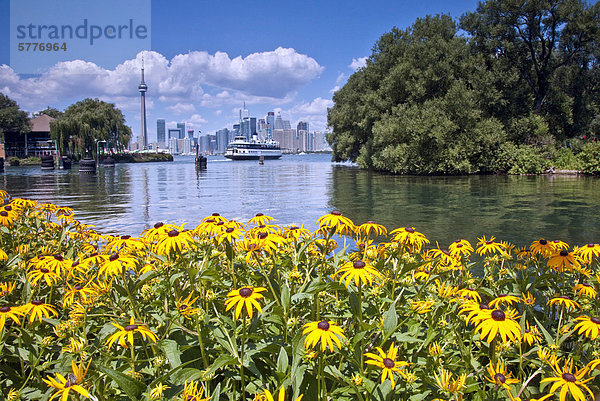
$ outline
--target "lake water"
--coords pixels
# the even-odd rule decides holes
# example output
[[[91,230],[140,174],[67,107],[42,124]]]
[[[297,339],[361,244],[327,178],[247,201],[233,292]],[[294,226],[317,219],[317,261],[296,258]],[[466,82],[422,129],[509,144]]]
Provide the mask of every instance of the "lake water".
[[[351,165],[330,163],[330,155],[307,155],[285,155],[279,160],[267,160],[263,166],[254,161],[230,161],[222,157],[209,157],[207,170],[196,171],[193,157],[176,156],[173,163],[117,164],[115,168],[101,169],[93,176],[80,175],[76,167],[72,170],[41,171],[40,167],[6,167],[5,173],[0,173],[0,187],[15,197],[24,197],[71,207],[82,222],[95,225],[100,233],[138,235],[144,229],[159,221],[195,226],[206,216],[216,212],[228,218],[245,221],[260,212],[274,217],[277,224],[304,223],[307,228],[315,230],[317,217],[336,209],[358,224],[373,220],[391,229],[403,226],[414,226],[431,240],[445,246],[459,237],[475,241],[477,237],[494,235],[517,245],[527,245],[537,238],[561,239],[574,246],[600,241],[600,180],[592,177],[560,176],[496,176],[432,177],[398,176],[365,171]]]

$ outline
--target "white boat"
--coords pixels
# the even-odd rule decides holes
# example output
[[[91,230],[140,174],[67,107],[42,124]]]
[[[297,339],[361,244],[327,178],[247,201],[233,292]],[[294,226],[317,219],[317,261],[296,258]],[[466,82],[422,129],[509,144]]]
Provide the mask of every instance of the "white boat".
[[[279,159],[282,155],[279,142],[269,139],[265,141],[260,141],[255,134],[250,141],[243,136],[236,136],[233,141],[228,144],[224,157],[234,160],[257,160],[261,158],[261,156],[265,159]]]

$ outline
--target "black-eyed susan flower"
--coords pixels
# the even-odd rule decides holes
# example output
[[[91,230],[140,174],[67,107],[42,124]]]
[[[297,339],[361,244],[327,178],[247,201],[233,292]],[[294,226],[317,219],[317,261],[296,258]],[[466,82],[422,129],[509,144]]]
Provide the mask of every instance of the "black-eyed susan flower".
[[[153,387],[150,391],[149,396],[150,400],[160,400],[163,398],[163,394],[165,390],[169,389],[170,387],[163,384],[164,383],[160,383]]]
[[[275,401],[273,394],[268,390],[266,389],[264,392],[255,394],[255,396],[254,401]],[[284,401],[285,399],[285,390],[283,386],[282,386],[279,391],[278,395],[277,396],[277,401]],[[303,395],[301,395],[294,400],[296,401],[300,401],[303,397]]]
[[[560,252],[553,254],[550,258],[547,263],[548,266],[553,269],[560,272],[565,271],[572,271],[574,268],[579,266],[580,264],[576,259],[573,253],[569,252],[565,249],[561,249]]]
[[[277,233],[263,231],[257,234],[255,239],[259,247],[264,250],[271,254],[280,246],[285,244],[287,240]]]
[[[295,225],[291,225],[284,228],[282,232],[282,236],[287,239],[292,240],[299,241],[301,238],[306,239],[310,238],[311,234],[308,229],[304,228],[304,224],[300,225],[301,226]]]
[[[522,301],[519,297],[513,295],[507,294],[500,294],[493,300],[488,303],[490,307],[499,307],[503,305],[506,305],[511,306],[514,304],[518,304]]]
[[[538,343],[541,342],[542,337],[540,332],[537,327],[536,325],[531,326],[527,320],[526,322],[526,327],[524,333],[523,331],[522,341],[530,345],[531,347],[534,343]]]
[[[134,334],[138,333],[142,336],[144,340],[147,338],[156,344],[157,336],[147,328],[145,324],[141,323],[136,324],[134,318],[131,316],[129,324],[124,327],[115,322],[110,323],[119,330],[107,338],[106,344],[110,348],[115,341],[119,339],[119,345],[124,348],[128,348],[126,342],[128,341],[131,346],[134,347]]]
[[[430,259],[438,259],[441,264],[446,266],[451,265],[457,263],[457,262],[454,256],[447,250],[441,250],[438,244],[438,248],[432,249],[428,251]]]
[[[410,250],[414,252],[420,252],[421,248],[426,244],[429,244],[430,242],[425,235],[419,232],[413,227],[402,227],[389,232],[392,236],[392,241],[397,242],[398,244],[406,247]]]
[[[582,391],[585,390],[594,400],[594,395],[586,383],[593,379],[593,376],[585,380],[582,380],[587,371],[587,368],[579,369],[575,368],[573,373],[573,360],[569,358],[565,362],[562,368],[559,365],[559,361],[551,365],[551,366],[556,376],[542,379],[540,383],[553,383],[548,393],[554,393],[560,388],[560,401],[565,401],[567,394],[569,394],[577,401],[586,401],[586,394]]]
[[[72,390],[86,398],[90,398],[90,392],[80,385],[82,382],[91,362],[89,362],[84,371],[83,363],[79,366],[72,360],[72,369],[73,373],[69,373],[66,378],[60,374],[55,374],[56,378],[49,377],[47,379],[42,379],[47,385],[58,390],[50,399],[50,401],[60,396],[62,401],[66,401],[69,397],[69,392]]]
[[[479,313],[485,310],[490,310],[490,307],[486,304],[480,303],[476,301],[471,301],[463,303],[460,307],[459,314],[466,314],[466,323],[467,325],[471,323],[477,324],[483,318]]]
[[[142,240],[137,238],[133,238],[128,235],[121,236],[115,237],[108,243],[107,242],[106,249],[107,252],[118,252],[121,250],[137,251],[142,250],[147,246]]]
[[[0,210],[0,225],[7,227],[12,227],[13,224],[16,217],[16,215],[10,213],[5,210]]]
[[[589,244],[579,247],[575,249],[575,253],[584,263],[589,264],[596,258],[596,259],[600,257],[600,244],[593,243],[589,243]]]
[[[534,255],[538,255],[543,257],[547,257],[556,252],[556,249],[554,243],[543,238],[536,241],[532,242],[529,249]]]
[[[486,376],[486,380],[494,384],[498,387],[502,387],[506,389],[506,390],[510,390],[510,385],[512,384],[519,383],[519,379],[511,378],[513,372],[507,372],[507,370],[504,361],[498,360],[496,364],[490,363],[487,367],[488,376]]]
[[[48,268],[43,267],[41,268],[35,268],[30,270],[27,274],[28,281],[33,285],[37,285],[38,282],[43,279],[44,282],[50,287],[54,285],[60,278],[53,270],[49,270]]]
[[[116,252],[109,255],[103,255],[104,260],[100,265],[99,270],[99,274],[108,277],[112,277],[121,275],[125,271],[131,270],[135,270],[137,266],[137,259],[130,255]]]
[[[68,259],[65,259],[62,255],[58,254],[48,255],[40,257],[34,262],[36,268],[40,269],[45,268],[55,273],[60,276],[62,276],[63,272],[68,270],[72,263],[72,261]]]
[[[333,353],[334,349],[334,342],[341,349],[341,340],[345,340],[343,329],[333,321],[320,320],[322,321],[306,323],[303,327],[303,335],[307,335],[304,341],[305,348],[314,348],[320,340],[321,344],[321,351],[324,352],[328,347]]]
[[[15,283],[13,282],[3,282],[1,283],[0,284],[0,297],[4,297],[10,294],[11,294],[15,287]]]
[[[31,324],[37,319],[41,322],[44,317],[48,318],[52,315],[57,316],[58,314],[54,308],[50,305],[46,304],[40,300],[34,300],[29,303],[22,306],[21,309],[24,315],[30,314],[29,320]]]
[[[335,275],[340,275],[339,283],[342,283],[345,279],[345,286],[348,287],[353,280],[358,288],[362,284],[367,284],[372,285],[374,277],[383,278],[377,269],[369,264],[361,260],[354,261],[356,262],[349,261],[342,265]]]
[[[191,316],[198,314],[201,310],[193,307],[194,302],[198,299],[198,297],[192,298],[193,293],[191,293],[184,299],[181,298],[183,297],[179,297],[176,302],[176,308],[178,312],[182,316],[187,319],[191,319]]]
[[[424,314],[431,311],[435,303],[433,301],[429,300],[420,300],[418,301],[412,301],[411,303],[411,307],[414,312],[418,314]]]
[[[243,231],[240,229],[234,226],[226,226],[226,227],[220,234],[217,238],[218,243],[227,242],[229,243],[233,243],[237,241],[243,235]]]
[[[442,368],[439,375],[436,373],[434,373],[434,377],[436,381],[437,387],[445,393],[449,394],[451,397],[456,394],[461,394],[465,387],[467,376],[464,372],[454,380],[452,373]],[[463,399],[460,396],[459,399]]]
[[[600,318],[596,317],[590,317],[585,315],[574,319],[579,322],[575,326],[575,330],[578,330],[578,334],[583,334],[592,340],[594,340],[599,336],[600,332]]]
[[[428,350],[429,354],[434,357],[439,357],[442,353],[442,349],[439,343],[440,342],[435,341],[437,342],[433,342],[429,345]]]
[[[257,213],[254,217],[250,219],[248,223],[254,225],[260,226],[261,225],[267,225],[269,222],[274,220],[274,218],[263,214],[264,213]]]
[[[157,243],[155,247],[155,253],[162,255],[166,255],[173,251],[179,252],[187,248],[192,240],[190,232],[186,231],[182,231],[182,227],[178,229],[173,229],[160,236]]]
[[[462,288],[464,289],[460,289],[457,291],[457,295],[461,298],[468,300],[473,300],[479,302],[481,302],[481,297],[479,293],[475,290],[471,288]]]
[[[378,224],[373,221],[367,221],[367,222],[357,227],[356,232],[361,235],[368,236],[372,234],[376,236],[381,236],[387,234],[387,229],[382,225]]]
[[[471,244],[468,240],[464,239],[460,239],[455,241],[449,245],[449,251],[452,256],[456,258],[464,257],[468,258],[474,250]]]
[[[572,310],[577,309],[581,309],[581,307],[578,303],[567,296],[556,296],[548,301],[547,303],[551,306],[555,305],[559,305],[564,307],[567,309]]]
[[[257,300],[263,298],[262,292],[266,291],[266,288],[262,287],[257,287],[247,286],[239,289],[230,291],[228,294],[229,299],[225,303],[227,312],[235,306],[235,319],[239,318],[243,308],[245,307],[248,315],[251,319],[253,316],[253,307],[256,308],[259,313],[262,313],[262,309]]]
[[[478,321],[474,332],[481,332],[481,338],[490,344],[497,335],[499,335],[504,343],[508,339],[512,341],[518,341],[521,337],[521,329],[519,324],[515,320],[517,317],[517,312],[513,309],[508,308],[506,312],[499,309],[495,309],[483,310],[479,312],[477,317]]]
[[[597,292],[593,286],[587,283],[579,283],[574,286],[573,291],[580,297],[586,296],[592,298],[596,298],[597,294]]]
[[[19,317],[23,314],[20,307],[1,306],[0,309],[0,332],[2,331],[5,325],[6,319],[10,319],[16,323],[16,324],[20,325]]]
[[[8,256],[4,250],[2,249],[0,249],[0,260],[8,260]]]
[[[198,388],[198,381],[193,380],[188,383],[187,381],[185,382],[184,389],[181,395],[181,401],[209,401],[211,397],[203,398],[204,392],[204,388],[202,387]]]
[[[68,288],[65,292],[63,296],[62,301],[63,307],[68,307],[75,302],[81,303],[85,305],[88,304],[88,305],[92,303],[94,299],[98,296],[98,292],[90,285],[78,285],[72,286],[71,284],[67,283]]]
[[[526,294],[522,293],[522,300],[525,305],[529,306],[533,306],[535,303],[535,297],[529,292]]]
[[[399,349],[392,343],[389,348],[387,354],[379,347],[375,347],[379,355],[372,353],[367,353],[363,354],[369,359],[364,363],[378,367],[382,369],[381,382],[382,384],[387,377],[391,380],[392,388],[395,388],[394,372],[397,372],[404,376],[404,373],[399,369],[410,364],[404,361],[396,361],[396,357]]]
[[[145,242],[150,243],[155,242],[162,236],[166,235],[170,231],[179,228],[172,224],[165,224],[162,222],[158,222],[154,224],[152,228],[144,230],[142,233],[142,238]]]
[[[355,232],[356,228],[355,224],[347,217],[342,216],[341,212],[337,211],[332,211],[332,212],[322,216],[317,219],[317,224],[319,228],[316,233],[323,236],[328,236],[328,233],[332,232],[339,235],[349,235]]]
[[[482,256],[487,254],[492,255],[497,253],[501,254],[505,252],[505,248],[502,243],[495,241],[495,237],[491,236],[489,240],[484,236],[478,239],[476,254],[477,253]]]

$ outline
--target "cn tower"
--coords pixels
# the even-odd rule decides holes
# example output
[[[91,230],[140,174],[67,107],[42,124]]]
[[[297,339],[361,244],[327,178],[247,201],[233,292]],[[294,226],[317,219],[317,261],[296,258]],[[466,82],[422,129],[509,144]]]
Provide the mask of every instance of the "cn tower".
[[[144,69],[143,56],[142,58],[141,81],[138,87],[139,91],[141,95],[141,132],[140,132],[143,137],[142,146],[143,144],[143,150],[147,150],[148,148],[147,128],[146,119],[145,98],[145,94],[147,90],[147,86],[144,80]]]

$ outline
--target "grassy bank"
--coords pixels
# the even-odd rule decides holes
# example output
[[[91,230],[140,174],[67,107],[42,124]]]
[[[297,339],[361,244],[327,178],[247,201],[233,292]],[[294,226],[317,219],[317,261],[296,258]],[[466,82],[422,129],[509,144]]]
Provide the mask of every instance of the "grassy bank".
[[[413,227],[402,227],[389,233],[374,222],[356,225],[336,211],[319,218],[315,233],[298,226],[277,226],[270,217],[259,214],[243,224],[214,214],[195,228],[158,223],[136,237],[103,235],[78,221],[69,208],[6,197],[0,211],[0,349],[0,391],[11,399],[46,399],[56,396],[118,400],[272,400],[359,400],[460,400],[591,399],[600,392],[600,306],[596,295],[600,289],[599,244],[572,246],[558,240],[535,239],[527,249],[518,249],[493,237],[482,237],[475,245],[463,238],[440,248]]]

